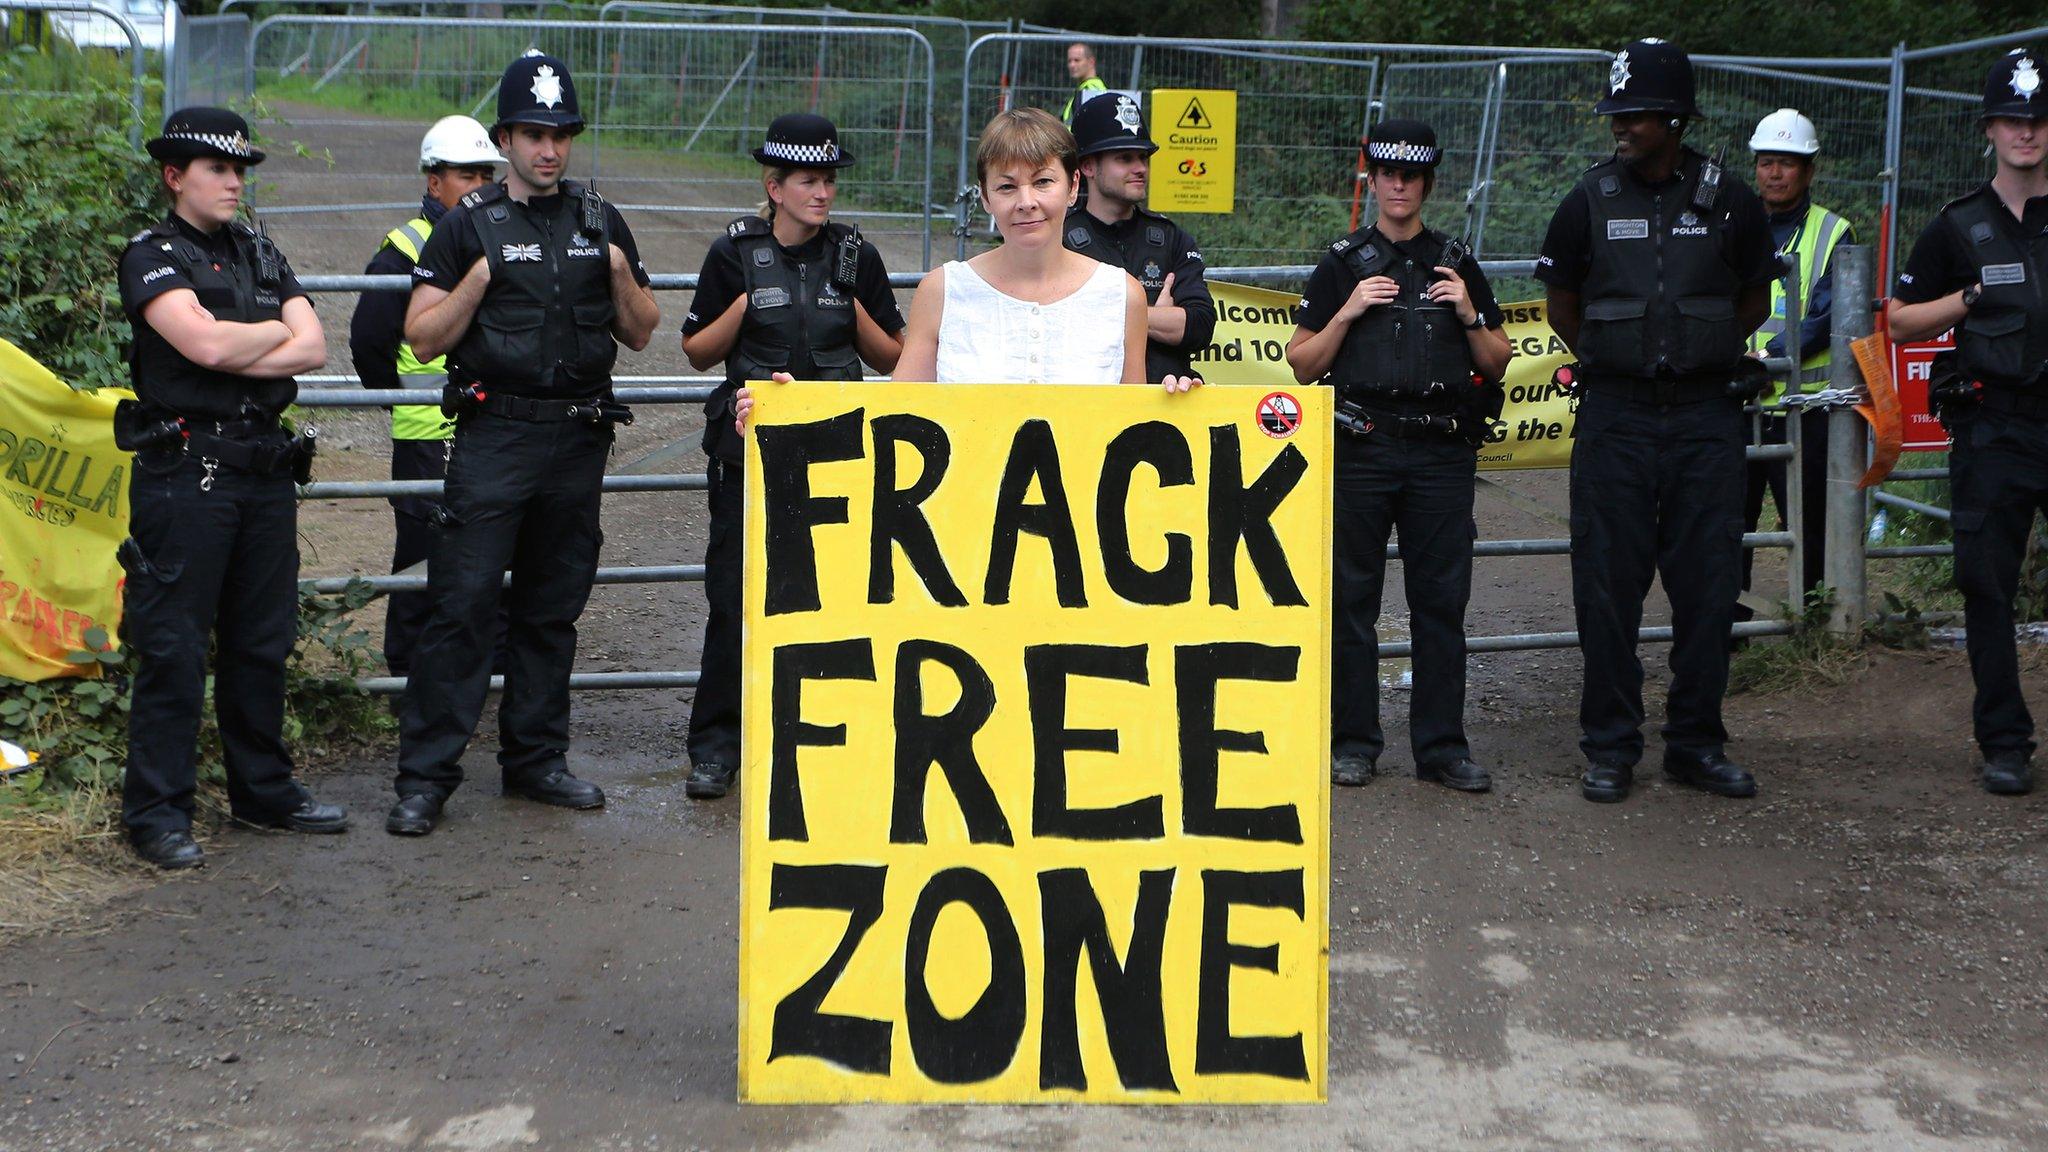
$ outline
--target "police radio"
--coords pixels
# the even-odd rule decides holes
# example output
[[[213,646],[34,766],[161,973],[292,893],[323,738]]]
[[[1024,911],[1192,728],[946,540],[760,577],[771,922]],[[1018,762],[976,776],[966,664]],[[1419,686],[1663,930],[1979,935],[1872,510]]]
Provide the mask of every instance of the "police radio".
[[[276,245],[271,240],[262,224],[258,223],[252,233],[252,241],[258,264],[258,282],[267,287],[275,288],[282,283],[283,259]]]
[[[1462,239],[1450,236],[1444,243],[1438,262],[1439,266],[1449,268],[1456,272],[1463,261],[1470,257],[1470,250]]]
[[[858,261],[863,241],[858,230],[849,228],[837,244],[832,280],[838,286],[849,291],[857,285]]]
[[[1692,208],[1704,216],[1712,213],[1718,199],[1723,172],[1721,153],[1717,151],[1715,156],[1704,161],[1692,197]]]

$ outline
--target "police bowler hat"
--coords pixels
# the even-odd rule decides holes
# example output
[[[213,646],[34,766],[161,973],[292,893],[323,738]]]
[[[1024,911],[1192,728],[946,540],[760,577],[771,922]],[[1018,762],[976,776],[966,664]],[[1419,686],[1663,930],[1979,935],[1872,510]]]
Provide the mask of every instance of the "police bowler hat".
[[[145,147],[150,156],[162,163],[177,164],[204,157],[220,158],[252,165],[263,162],[266,154],[252,146],[249,137],[249,126],[242,116],[222,108],[195,106],[174,111],[166,120],[161,135],[147,142]]]
[[[1693,69],[1689,56],[1675,45],[1656,38],[1645,38],[1631,43],[1620,52],[1611,63],[1604,96],[1595,106],[1595,114],[1605,116],[1641,112],[1664,112],[1689,118],[1701,116],[1696,104],[1696,89]]]
[[[2042,55],[2029,49],[2019,47],[1994,62],[1987,74],[1981,116],[2030,119],[2048,116],[2048,94],[2043,94]]]
[[[1426,172],[1433,171],[1441,162],[1442,154],[1432,127],[1418,120],[1408,119],[1388,119],[1368,129],[1365,151],[1368,163],[1382,167]]]
[[[753,151],[752,156],[761,164],[776,167],[831,169],[851,167],[856,159],[839,146],[836,126],[825,117],[812,113],[788,113],[775,118],[768,127],[764,146]]]
[[[498,92],[497,119],[492,131],[514,124],[527,124],[568,129],[572,134],[581,132],[585,126],[573,81],[566,65],[559,59],[531,49],[505,69]]]
[[[1072,127],[1080,157],[1116,151],[1140,151],[1149,155],[1159,149],[1151,140],[1137,100],[1124,92],[1104,92],[1085,100],[1074,113]]]

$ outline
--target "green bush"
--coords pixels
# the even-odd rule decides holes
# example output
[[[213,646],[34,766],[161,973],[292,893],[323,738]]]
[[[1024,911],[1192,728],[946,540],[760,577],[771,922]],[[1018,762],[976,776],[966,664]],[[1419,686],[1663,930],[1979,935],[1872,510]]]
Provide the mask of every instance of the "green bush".
[[[157,214],[156,176],[129,141],[131,114],[128,85],[99,79],[89,66],[71,73],[60,66],[74,51],[50,58],[23,47],[0,57],[0,93],[38,92],[9,102],[8,115],[0,120],[0,151],[10,158],[0,169],[0,278],[0,336],[15,343],[79,389],[124,385],[127,377],[121,354],[130,332],[121,310],[114,271],[127,241]],[[52,72],[89,77],[74,90],[59,90]]]
[[[71,654],[72,662],[100,664],[97,676],[29,682],[0,677],[0,737],[39,755],[40,790],[53,794],[118,788],[125,761],[133,656],[112,649],[106,631],[95,626],[84,635],[89,649]],[[287,692],[284,736],[301,753],[356,749],[378,740],[393,728],[389,713],[354,684],[375,665],[371,636],[350,617],[375,596],[369,583],[355,579],[340,594],[317,594],[309,581],[299,585],[298,641],[286,666]],[[222,780],[220,744],[212,713],[213,683],[209,677],[198,745],[201,782]]]

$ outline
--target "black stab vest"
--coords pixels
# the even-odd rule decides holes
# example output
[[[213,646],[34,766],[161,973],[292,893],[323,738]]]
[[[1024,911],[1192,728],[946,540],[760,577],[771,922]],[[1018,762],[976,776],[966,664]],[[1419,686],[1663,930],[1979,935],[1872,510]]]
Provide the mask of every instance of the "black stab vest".
[[[2037,235],[2027,244],[2013,237],[2009,212],[1997,198],[1981,190],[1944,206],[1942,213],[1957,232],[1960,245],[1982,286],[1981,295],[1966,315],[1957,334],[1959,364],[1964,373],[1992,387],[2013,390],[2037,388],[2048,382],[2048,287],[2043,286],[2043,276],[2048,274],[2048,235]],[[2006,215],[2002,222],[1993,214]]]
[[[826,223],[815,254],[798,259],[776,243],[769,220],[751,215],[734,220],[726,229],[737,250],[744,274],[747,303],[736,344],[725,360],[725,381],[707,403],[706,449],[721,458],[738,461],[742,449],[728,419],[731,394],[747,381],[768,379],[772,373],[785,372],[799,380],[846,381],[863,379],[856,343],[855,268],[863,243],[858,230],[844,224]]]
[[[218,320],[249,323],[282,319],[281,278],[274,269],[266,273],[265,256],[281,267],[281,259],[268,239],[239,221],[227,225],[236,259],[216,268],[210,255],[167,218],[131,239],[130,244],[168,247],[165,253],[192,284],[199,303]],[[156,353],[184,361],[184,371],[158,374],[144,371],[141,354],[143,339],[139,333],[130,350],[131,377],[137,397],[146,407],[197,420],[228,420],[245,416],[253,409],[273,419],[295,400],[298,386],[293,378],[263,379],[203,368],[186,359],[158,335],[150,337],[163,345]]]
[[[1390,276],[1401,286],[1397,299],[1368,309],[1348,329],[1327,377],[1343,398],[1363,404],[1421,410],[1446,410],[1471,388],[1474,368],[1466,331],[1453,307],[1426,298],[1425,289],[1440,278],[1433,270],[1439,255],[1425,262],[1408,256],[1371,225],[1334,242],[1329,249],[1360,282],[1376,276]],[[1448,238],[1427,228],[1416,238],[1424,250],[1441,251]]]
[[[450,376],[459,382],[477,381],[510,394],[539,398],[583,398],[608,392],[618,347],[611,329],[617,313],[611,293],[608,226],[602,199],[578,183],[563,181],[563,192],[537,211],[509,198],[502,183],[471,192],[462,201],[483,245],[491,278],[473,321],[449,355]]]
[[[1745,354],[1744,338],[1736,319],[1736,301],[1742,286],[1723,252],[1720,173],[1702,176],[1710,161],[1689,148],[1681,155],[1676,181],[1654,190],[1643,183],[1617,158],[1592,167],[1580,181],[1591,207],[1590,256],[1587,278],[1581,287],[1582,323],[1577,350],[1584,372],[1595,377],[1647,379],[1693,378],[1732,373]]]

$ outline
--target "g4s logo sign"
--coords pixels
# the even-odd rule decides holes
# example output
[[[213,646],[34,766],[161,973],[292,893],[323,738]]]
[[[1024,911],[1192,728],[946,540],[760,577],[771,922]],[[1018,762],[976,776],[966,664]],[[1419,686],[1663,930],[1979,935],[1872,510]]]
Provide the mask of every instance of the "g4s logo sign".
[[[1182,160],[1178,166],[1178,170],[1182,175],[1197,177],[1206,176],[1208,171],[1206,162],[1192,158]]]

